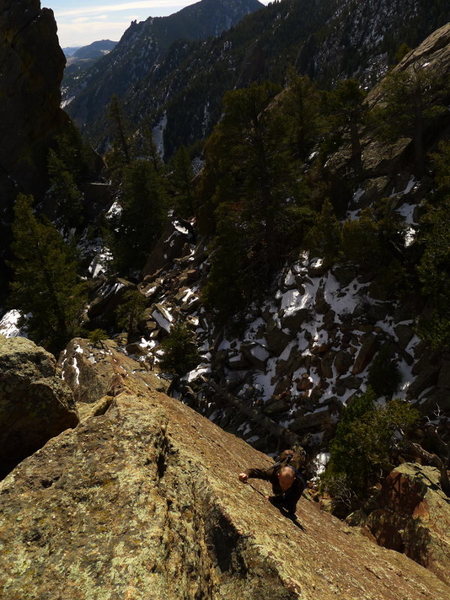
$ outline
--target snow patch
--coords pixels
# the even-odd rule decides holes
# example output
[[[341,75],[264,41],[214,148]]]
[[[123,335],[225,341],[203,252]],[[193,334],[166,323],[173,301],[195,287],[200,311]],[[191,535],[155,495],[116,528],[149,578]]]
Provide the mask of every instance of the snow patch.
[[[21,312],[15,309],[8,312],[4,315],[0,321],[0,334],[8,338],[17,337],[27,337],[26,334],[25,328],[20,328],[18,324],[22,316]]]

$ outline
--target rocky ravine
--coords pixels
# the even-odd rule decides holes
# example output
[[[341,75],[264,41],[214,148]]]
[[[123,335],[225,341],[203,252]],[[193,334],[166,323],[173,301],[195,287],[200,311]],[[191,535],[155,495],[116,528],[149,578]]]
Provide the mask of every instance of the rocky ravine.
[[[379,548],[356,530],[319,511],[314,503],[302,498],[298,511],[301,528],[281,516],[256,489],[267,491],[262,482],[255,482],[255,489],[237,482],[237,473],[247,465],[264,466],[271,460],[177,401],[153,390],[146,376],[138,372],[120,376],[122,384],[102,400],[76,428],[62,433],[12,471],[0,485],[0,586],[2,597],[11,600],[30,600],[183,599],[350,600],[445,600],[450,595],[450,588],[430,572],[397,552]]]

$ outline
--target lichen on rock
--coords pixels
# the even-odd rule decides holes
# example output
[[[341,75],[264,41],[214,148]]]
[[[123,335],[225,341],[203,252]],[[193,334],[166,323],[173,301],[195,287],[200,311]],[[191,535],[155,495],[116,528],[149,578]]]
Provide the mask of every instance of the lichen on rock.
[[[178,401],[150,390],[144,380],[133,376],[124,378],[123,389],[99,416],[88,417],[76,429],[66,431],[23,462],[0,485],[0,588],[7,599],[72,600],[164,599],[317,600],[398,600],[446,600],[450,589],[432,573],[402,555],[379,547],[330,515],[321,512],[314,503],[303,498],[299,504],[297,525],[284,517],[263,496],[269,491],[261,481],[248,486],[238,482],[237,473],[247,466],[269,466],[271,460]]]

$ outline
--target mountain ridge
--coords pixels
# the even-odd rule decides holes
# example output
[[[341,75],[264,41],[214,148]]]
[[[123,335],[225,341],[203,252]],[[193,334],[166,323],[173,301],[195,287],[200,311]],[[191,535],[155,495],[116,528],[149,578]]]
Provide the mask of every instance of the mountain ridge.
[[[182,144],[187,146],[205,137],[220,117],[222,97],[226,91],[268,79],[284,85],[287,68],[293,65],[299,73],[309,75],[321,85],[329,87],[341,78],[358,77],[369,86],[376,82],[394,62],[395,54],[402,42],[415,46],[434,30],[450,20],[450,7],[441,0],[433,0],[432,4],[423,0],[407,0],[407,6],[399,0],[361,3],[350,0],[332,0],[308,2],[304,0],[282,0],[256,12],[217,39],[203,42],[176,42],[155,70],[149,72],[129,90],[122,90],[124,109],[131,122],[138,124],[151,122],[155,126],[164,118],[164,148],[168,157]],[[68,111],[96,144],[105,140],[105,122],[95,106],[94,91],[87,90],[84,95],[77,98],[68,106]]]
[[[248,14],[264,6],[256,0],[202,0],[167,17],[152,17],[142,22],[132,22],[113,51],[94,65],[84,77],[76,83],[76,89],[70,88],[65,91],[65,101],[76,95],[76,106],[72,100],[66,108],[80,125],[88,114],[96,119],[104,113],[112,95],[123,96],[151,71],[156,69],[172,43],[180,39],[199,40],[218,35]],[[95,102],[92,101],[91,92],[95,94]]]

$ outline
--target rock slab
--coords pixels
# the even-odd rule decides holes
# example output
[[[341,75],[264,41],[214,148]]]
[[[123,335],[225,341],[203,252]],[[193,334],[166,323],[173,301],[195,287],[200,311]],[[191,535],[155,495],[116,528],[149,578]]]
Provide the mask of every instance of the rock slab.
[[[319,511],[314,503],[303,498],[298,506],[299,526],[282,516],[262,495],[268,492],[264,481],[245,486],[237,480],[237,473],[247,466],[265,467],[271,460],[174,399],[150,390],[140,377],[125,377],[124,391],[112,399],[103,413],[85,420],[76,428],[53,439],[9,474],[0,485],[0,596],[12,600],[152,600],[234,599],[245,600],[448,600],[450,588],[429,571],[399,553],[381,548],[352,528]]]

